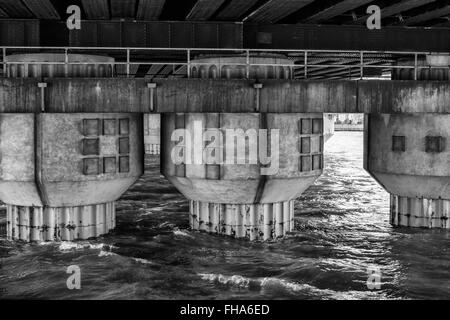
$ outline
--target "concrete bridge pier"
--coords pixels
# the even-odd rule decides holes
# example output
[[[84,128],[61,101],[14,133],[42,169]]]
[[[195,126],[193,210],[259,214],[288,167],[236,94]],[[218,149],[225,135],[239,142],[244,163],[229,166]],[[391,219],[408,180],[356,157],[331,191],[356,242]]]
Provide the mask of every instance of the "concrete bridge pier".
[[[406,113],[404,114],[372,114],[366,117],[365,148],[365,168],[391,195],[391,225],[398,226],[450,229],[450,114],[436,114]],[[425,60],[419,61],[419,65],[436,67],[432,68],[421,69],[417,74],[418,81],[449,80],[450,56],[428,56]],[[393,72],[393,80],[411,80],[415,78],[414,69],[398,69]]]
[[[28,241],[46,241],[86,239],[106,234],[115,227],[115,201],[143,174],[143,141],[142,116],[137,114],[118,113],[114,114],[93,114],[45,113],[45,107],[40,114],[0,114],[0,200],[7,205],[7,235],[9,239]],[[69,55],[69,61],[83,63],[78,65],[50,64],[41,65],[36,62],[65,62],[65,55],[53,54],[29,54],[8,56],[8,76],[41,78],[44,85],[45,78],[60,77],[109,77],[113,75],[112,59],[99,56]],[[101,62],[105,65],[87,64],[90,62]]]
[[[322,113],[300,114],[288,114],[262,113],[255,110],[255,113],[166,113],[162,115],[162,139],[161,170],[171,183],[190,200],[190,224],[192,229],[212,233],[253,240],[269,240],[282,237],[294,229],[294,199],[298,198],[321,174],[323,169],[323,148],[324,142]],[[246,58],[242,56],[216,57],[202,57],[192,62],[191,74],[195,77],[212,78],[243,79],[248,71],[252,79],[285,79],[291,77],[291,61],[281,56],[265,55],[251,57],[251,64],[279,64],[280,66],[256,66],[246,69]]]

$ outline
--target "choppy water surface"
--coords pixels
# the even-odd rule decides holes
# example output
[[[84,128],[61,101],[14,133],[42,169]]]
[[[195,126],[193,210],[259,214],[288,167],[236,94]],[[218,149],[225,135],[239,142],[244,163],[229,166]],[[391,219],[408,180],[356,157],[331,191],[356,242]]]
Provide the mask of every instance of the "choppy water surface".
[[[362,132],[339,132],[328,142],[325,174],[296,203],[296,231],[285,240],[274,243],[252,243],[189,231],[188,226],[188,202],[164,179],[160,177],[158,166],[152,165],[143,179],[119,201],[117,215],[118,227],[114,233],[93,241],[36,245],[13,243],[5,239],[5,211],[0,213],[0,225],[2,232],[0,239],[0,298],[98,299],[353,299],[385,299],[450,298],[450,233],[446,231],[394,229],[388,223],[389,197],[362,168]],[[66,286],[67,268],[71,265],[79,265],[82,273],[82,291],[69,291]],[[382,272],[381,290],[370,291],[367,287],[367,267],[378,266]]]

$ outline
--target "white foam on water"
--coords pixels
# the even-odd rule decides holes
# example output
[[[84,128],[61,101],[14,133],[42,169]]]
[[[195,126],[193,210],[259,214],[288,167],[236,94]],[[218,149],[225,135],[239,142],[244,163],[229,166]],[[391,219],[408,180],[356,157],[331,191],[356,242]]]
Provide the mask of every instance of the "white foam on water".
[[[110,251],[103,251],[103,250],[99,253],[98,257],[102,257],[117,256],[117,254]]]
[[[149,265],[154,264],[154,263],[148,260],[139,258],[133,258],[134,261],[139,263]]]
[[[174,230],[173,233],[174,235],[179,236],[191,238],[193,238],[193,236],[188,233],[188,232],[180,230]]]
[[[46,242],[42,241],[43,242],[39,242],[38,245],[40,246],[44,246],[55,245],[55,242],[51,242],[51,241]]]
[[[64,241],[66,242],[61,242],[59,246],[59,250],[63,252],[67,251],[86,250],[101,250],[104,248],[109,248],[110,250],[114,248],[114,246],[109,245],[101,243],[97,244],[93,244],[88,242],[72,242]]]
[[[360,296],[367,296],[367,291],[360,291],[342,292],[326,289],[320,289],[311,285],[288,281],[288,280],[270,277],[262,278],[250,278],[237,275],[227,276],[220,274],[198,274],[201,278],[203,280],[211,282],[217,282],[223,285],[238,286],[236,287],[247,288],[252,284],[258,286],[262,289],[279,288],[292,292],[297,293],[301,292],[305,294],[311,295],[311,294],[319,296],[326,299],[334,299],[341,300],[354,299]],[[375,299],[383,299],[386,294],[378,292],[374,292],[370,295]]]
[[[248,287],[250,283],[250,279],[239,275],[227,276],[226,276],[219,274],[199,274],[203,281],[204,280],[212,282],[218,282],[225,285],[235,285],[241,287]]]

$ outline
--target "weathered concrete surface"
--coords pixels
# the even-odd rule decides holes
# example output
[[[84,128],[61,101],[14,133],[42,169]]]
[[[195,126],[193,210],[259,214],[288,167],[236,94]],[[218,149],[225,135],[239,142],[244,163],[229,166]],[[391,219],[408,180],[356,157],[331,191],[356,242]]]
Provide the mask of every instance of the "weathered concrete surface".
[[[420,198],[411,198],[391,195],[391,225],[410,227],[437,228],[450,229],[450,201],[441,199],[431,200]]]
[[[350,112],[371,113],[450,113],[450,82],[446,81],[408,81],[358,81],[358,101],[356,110]]]
[[[423,115],[393,115],[386,114],[382,115],[370,115],[370,129],[372,133],[370,136],[370,143],[369,170],[378,172],[422,176],[437,176],[450,177],[450,146],[447,142],[443,152],[439,153],[427,153],[425,149],[426,144],[425,140],[427,136],[441,136],[447,139],[450,137],[450,115],[435,115],[429,114]],[[404,152],[396,152],[392,151],[392,136],[404,136],[406,140],[406,147]]]
[[[449,228],[448,220],[450,213],[450,153],[448,139],[450,135],[450,117],[448,113],[450,94],[448,83],[434,80],[448,80],[450,75],[448,64],[448,56],[429,56],[418,61],[421,66],[441,66],[445,68],[425,68],[416,73],[412,69],[400,68],[393,72],[392,78],[401,81],[378,83],[376,87],[361,83],[360,87],[368,90],[360,90],[362,97],[371,96],[362,102],[366,102],[366,108],[377,105],[381,114],[365,115],[365,159],[364,168],[391,194],[391,224],[397,226],[440,228]],[[400,61],[399,65],[405,65],[413,61]],[[403,112],[405,114],[392,114],[391,110],[398,113]]]
[[[279,238],[294,230],[294,201],[274,203],[272,204],[247,204],[243,205],[227,204],[216,204],[194,201],[190,201],[190,224],[192,229],[206,232],[214,234],[232,236],[238,238],[246,238],[250,240],[267,240]]]
[[[64,112],[75,113],[79,112],[100,113],[127,112],[146,112],[150,112],[150,97],[149,90],[146,83],[143,79],[120,79],[116,78],[106,79],[67,79],[56,79],[48,80],[48,85],[45,96],[45,107],[46,111],[55,113]]]
[[[235,204],[272,203],[289,201],[301,195],[321,174],[323,166],[301,170],[301,161],[302,157],[318,156],[321,162],[323,159],[323,126],[317,132],[301,133],[301,120],[322,120],[323,116],[319,113],[303,114],[269,114],[265,116],[255,113],[240,114],[224,113],[220,114],[200,113],[181,114],[177,115],[173,114],[162,114],[162,138],[161,171],[188,199],[208,203]],[[217,128],[224,136],[223,144],[216,148],[216,152],[224,152],[223,162],[216,165],[204,164],[194,164],[191,158],[190,163],[178,165],[174,163],[172,152],[178,144],[171,139],[175,129],[180,129],[177,124],[183,124],[193,140],[195,140],[193,122],[198,120],[203,125],[202,130]],[[246,164],[237,164],[237,153],[229,154],[226,148],[235,143],[226,140],[226,130],[237,128],[247,131],[253,129],[279,130],[278,156],[279,163],[272,161],[269,167],[274,169],[268,176],[261,173],[262,163],[249,164],[249,146],[245,147]],[[309,140],[308,150],[302,152],[301,142],[303,137]],[[190,149],[190,155],[194,155],[196,146],[193,142]],[[255,145],[260,146],[260,141],[255,141]],[[274,150],[274,154],[268,156],[273,156],[278,153]],[[189,153],[184,152],[184,156]],[[232,160],[230,164],[226,162]]]
[[[39,148],[41,152],[40,165],[41,184],[44,190],[43,194],[47,205],[54,207],[72,206],[111,202],[117,200],[143,173],[143,149],[142,116],[135,114],[40,114],[40,118],[41,142]],[[119,154],[124,155],[119,152],[118,141],[121,136],[117,125],[120,119],[129,119],[129,132],[126,136],[129,140],[129,152],[125,155],[129,157],[129,172],[122,172],[106,173],[102,172],[96,175],[83,175],[83,159],[91,157],[102,159],[106,157],[118,158]],[[114,120],[116,124],[115,135],[105,135],[101,132],[93,138],[99,138],[100,148],[98,155],[89,156],[83,155],[82,141],[86,137],[83,132],[83,121],[87,119]]]
[[[143,150],[142,117],[136,114],[1,114],[0,118],[0,200],[10,205],[25,206],[73,207],[113,202],[119,198],[140,176],[143,172]],[[105,135],[102,128],[96,135],[85,135],[82,122],[89,119],[97,121],[112,120],[116,123],[116,133]],[[85,174],[84,169],[84,161],[91,158],[97,160],[102,170],[95,174]],[[83,150],[83,142],[88,139],[99,140],[98,153],[85,154]],[[120,119],[129,119],[129,132],[125,135],[119,133],[118,123]],[[114,172],[105,172],[103,162],[105,158],[112,158],[116,159]],[[130,166],[126,172],[119,171],[119,162],[121,157],[128,157]],[[129,149],[126,153],[120,151],[119,142],[121,138],[129,139]]]
[[[15,79],[7,78],[0,78],[0,113],[13,113],[17,112],[22,113],[32,113],[36,112],[40,109],[41,93],[40,89],[38,87],[39,79],[27,79],[19,78]]]
[[[450,150],[448,140],[450,133],[450,115],[425,114],[385,115],[370,115],[368,125],[368,137],[365,167],[386,190],[393,195],[406,197],[436,199],[450,199]],[[444,150],[439,153],[426,152],[426,136],[442,136],[445,140]],[[405,136],[405,152],[392,151],[393,136]]]
[[[191,62],[191,78],[214,79],[220,78],[225,79],[245,79],[247,71],[246,65],[247,63],[247,57],[244,53],[220,57],[208,55],[201,55]],[[294,61],[287,58],[283,55],[271,53],[253,53],[248,60],[251,65],[248,70],[249,79],[292,79],[292,68],[294,65]]]
[[[254,89],[255,80],[199,79],[158,79],[153,81],[157,86],[154,97],[155,112],[161,113],[210,112],[244,113],[258,111],[256,93],[260,90],[260,99],[259,112],[307,113],[314,112],[337,113],[450,113],[450,82],[430,81],[311,81],[289,80],[260,80],[264,88]],[[85,79],[66,78],[64,79],[44,79],[48,86],[45,90],[45,111],[55,113],[110,113],[114,112],[129,113],[150,113],[150,90],[147,86],[148,81],[144,79],[125,79],[111,78]],[[40,112],[41,108],[40,102],[41,96],[37,79],[0,79],[0,113]]]
[[[26,207],[7,205],[7,233],[8,239],[14,240],[31,241],[70,241],[78,239],[83,240],[100,236],[108,233],[115,228],[115,203],[107,203],[78,207],[55,208],[47,207]]]
[[[84,63],[82,64],[38,64],[39,62],[56,63],[61,63],[66,61],[66,55],[61,53],[35,53],[33,54],[19,54],[9,55],[4,58],[7,63],[6,73],[8,77],[15,78],[38,78],[42,77],[47,78],[54,78],[71,76],[78,77],[112,77],[114,66],[114,58],[105,56],[78,54],[67,54],[67,62],[72,63]],[[101,64],[94,64],[96,63],[103,63]]]
[[[345,113],[355,113],[358,108],[357,101],[358,82],[354,81],[282,81],[266,80],[260,82],[264,84],[260,96],[262,112],[281,112],[285,113],[300,112],[322,112]]]
[[[244,112],[253,112],[256,110],[255,103],[255,90],[252,85],[256,81],[238,80],[192,79],[183,79],[182,81],[172,80],[157,80],[156,110],[161,113],[174,112],[233,112],[237,113]]]
[[[34,143],[35,139],[34,132],[34,114],[0,114],[0,200],[6,203],[11,204],[19,203],[23,205],[34,206],[38,206],[42,205],[40,197],[35,181],[35,150]]]
[[[55,80],[52,93],[45,90],[50,81],[43,84],[38,79],[60,77],[76,77],[84,83],[86,77],[111,77],[113,73],[112,58],[100,56],[68,55],[68,61],[88,63],[81,65],[66,65],[52,63],[65,61],[66,56],[62,54],[9,55],[5,60],[9,63],[6,69],[9,79],[2,80],[1,107],[4,113],[0,115],[0,200],[8,205],[7,220],[9,238],[27,241],[44,241],[85,239],[107,233],[114,227],[114,202],[143,174],[143,140],[142,115],[134,113],[69,113],[70,98],[84,98],[84,92],[73,91],[70,80],[60,96],[55,93],[62,81]],[[53,98],[60,98],[54,103],[66,113],[49,113],[45,105],[52,106]],[[101,88],[95,83],[94,95],[100,95]],[[115,97],[110,93],[105,104]],[[97,61],[107,65],[95,65]],[[31,81],[22,79],[32,77]],[[37,62],[47,62],[42,65]],[[78,106],[84,103],[74,103]]]

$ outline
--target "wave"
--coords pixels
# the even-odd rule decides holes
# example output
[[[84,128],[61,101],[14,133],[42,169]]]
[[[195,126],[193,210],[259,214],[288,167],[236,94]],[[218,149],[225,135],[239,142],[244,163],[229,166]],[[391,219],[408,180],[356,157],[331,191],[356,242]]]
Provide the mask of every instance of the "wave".
[[[258,278],[249,278],[238,275],[229,276],[225,276],[221,274],[199,274],[203,280],[207,280],[213,282],[217,282],[226,285],[230,285],[247,288],[251,286],[263,288],[276,287],[282,287],[290,290],[296,292],[307,290],[318,289],[314,287],[306,284],[301,284],[287,281],[282,279],[270,277]]]
[[[246,288],[250,286],[251,279],[242,276],[236,275],[230,276],[226,276],[219,274],[198,274],[202,279],[208,281],[213,282],[217,282],[221,284],[228,285],[232,285]]]
[[[174,230],[173,233],[174,235],[179,236],[191,238],[193,238],[193,236],[188,233],[188,232],[180,230]]]
[[[266,289],[281,289],[289,291],[293,293],[303,293],[309,296],[313,295],[322,299],[330,299],[341,300],[370,298],[379,299],[383,299],[387,298],[383,292],[351,291],[341,292],[328,289],[321,289],[308,284],[303,284],[273,277],[255,278],[250,278],[238,275],[227,276],[220,274],[211,274],[202,273],[197,274],[203,280],[218,283],[223,285],[234,286],[241,288]]]
[[[115,256],[119,256],[115,253],[110,251],[106,251],[102,250],[99,254],[98,257],[102,257]]]
[[[148,260],[139,258],[133,258],[134,261],[138,263],[149,265],[153,265],[154,263]]]
[[[97,244],[93,244],[88,242],[61,242],[59,246],[59,250],[63,252],[67,251],[86,250],[86,249],[93,250],[101,250],[105,248],[110,250],[116,247],[106,244],[101,243]]]

